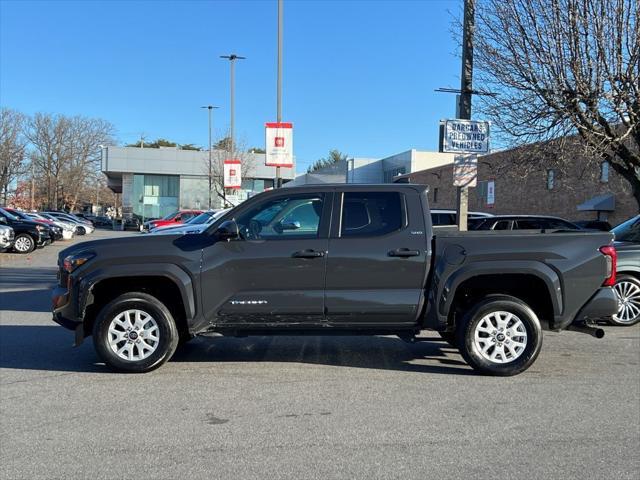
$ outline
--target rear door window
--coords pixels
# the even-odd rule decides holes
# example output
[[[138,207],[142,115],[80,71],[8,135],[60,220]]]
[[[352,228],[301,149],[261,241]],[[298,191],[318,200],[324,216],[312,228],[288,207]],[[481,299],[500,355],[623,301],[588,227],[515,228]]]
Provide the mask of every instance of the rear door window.
[[[340,237],[366,237],[381,236],[402,229],[405,223],[404,214],[404,204],[402,195],[397,192],[345,192],[343,198]]]

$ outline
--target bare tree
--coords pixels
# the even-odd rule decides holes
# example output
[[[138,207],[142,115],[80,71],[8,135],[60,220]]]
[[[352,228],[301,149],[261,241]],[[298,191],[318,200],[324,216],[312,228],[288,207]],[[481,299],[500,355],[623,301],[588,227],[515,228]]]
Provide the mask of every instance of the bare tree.
[[[638,21],[640,4],[637,0],[482,0],[476,9],[475,84],[496,95],[479,97],[479,108],[494,122],[497,132],[510,147],[537,142],[539,148],[547,147],[546,160],[566,165],[569,158],[581,157],[585,162],[608,161],[612,168],[631,184],[634,196],[640,206],[640,36]],[[527,163],[536,157],[528,153]]]
[[[73,117],[72,122],[72,130],[69,163],[66,167],[63,176],[65,184],[69,186],[66,191],[68,195],[69,208],[74,209],[82,197],[90,197],[95,189],[93,180],[100,177],[100,168],[101,154],[100,145],[112,143],[114,127],[106,120],[80,117]]]
[[[208,155],[203,156],[204,160],[203,166],[205,175],[211,176],[212,191],[212,195],[222,199],[229,190],[224,188],[224,160],[233,158],[240,161],[241,171],[242,178],[247,178],[251,176],[255,169],[254,154],[245,150],[245,141],[235,142],[235,151],[231,153],[223,149],[217,149],[216,146],[222,145],[226,146],[231,144],[226,140],[230,137],[225,137],[214,145],[212,152],[211,170],[209,172],[209,162]]]
[[[3,203],[6,204],[10,185],[24,172],[26,140],[22,134],[25,118],[23,114],[14,110],[3,107],[0,111],[0,191],[3,196]]]
[[[75,207],[81,193],[99,169],[100,154],[99,145],[112,142],[113,126],[105,120],[38,113],[27,121],[25,134],[32,148],[30,156],[35,168],[36,175],[42,178],[47,207],[57,208],[61,203],[69,204],[71,208]]]

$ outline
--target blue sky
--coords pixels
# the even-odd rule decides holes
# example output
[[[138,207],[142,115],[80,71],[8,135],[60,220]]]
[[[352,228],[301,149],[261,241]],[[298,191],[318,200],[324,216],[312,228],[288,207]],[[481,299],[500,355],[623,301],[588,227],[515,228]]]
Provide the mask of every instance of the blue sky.
[[[236,65],[236,135],[247,146],[264,146],[264,123],[276,118],[276,65],[277,1],[24,1],[0,0],[0,104],[31,114],[40,111],[103,118],[115,124],[119,143],[133,142],[143,133],[149,139],[164,137],[182,143],[207,144],[207,113],[198,106],[211,103],[222,107],[214,114],[215,137],[221,137],[229,125],[229,64],[218,56],[233,52],[248,57]],[[450,32],[453,15],[459,12],[461,0],[445,1],[326,1],[284,0],[284,32],[283,120],[294,122],[294,148],[299,172],[334,147],[353,156],[379,157],[412,148],[436,150],[439,119],[454,115],[454,95],[433,92],[436,87],[459,86],[459,62]]]

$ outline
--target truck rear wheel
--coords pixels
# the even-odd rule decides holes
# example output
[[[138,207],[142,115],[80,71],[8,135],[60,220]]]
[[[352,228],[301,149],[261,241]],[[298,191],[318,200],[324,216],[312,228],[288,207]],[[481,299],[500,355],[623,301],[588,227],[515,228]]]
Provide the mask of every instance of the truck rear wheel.
[[[500,376],[509,376],[519,374],[531,366],[539,354],[542,344],[542,330],[537,316],[527,304],[514,297],[505,296],[493,296],[475,305],[465,316],[457,327],[457,342],[461,353],[465,359],[473,368],[481,373]]]
[[[170,312],[156,297],[140,292],[134,292],[121,295],[106,305],[99,313],[93,327],[93,337],[94,345],[99,356],[108,366],[117,371],[132,373],[144,373],[157,368],[170,359],[177,347],[179,338],[178,330]]]

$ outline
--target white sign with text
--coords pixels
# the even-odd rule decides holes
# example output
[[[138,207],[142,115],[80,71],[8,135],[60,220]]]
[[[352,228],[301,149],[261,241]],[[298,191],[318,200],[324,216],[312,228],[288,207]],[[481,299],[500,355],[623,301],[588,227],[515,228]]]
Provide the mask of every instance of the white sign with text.
[[[292,123],[285,122],[275,123],[265,123],[265,146],[266,153],[265,166],[272,166],[289,168],[293,168],[293,128]]]
[[[449,119],[445,121],[443,145],[443,152],[452,153],[470,153],[483,154],[489,152],[490,127],[490,123],[486,121],[479,121],[459,119]]]

